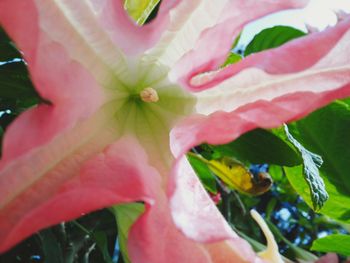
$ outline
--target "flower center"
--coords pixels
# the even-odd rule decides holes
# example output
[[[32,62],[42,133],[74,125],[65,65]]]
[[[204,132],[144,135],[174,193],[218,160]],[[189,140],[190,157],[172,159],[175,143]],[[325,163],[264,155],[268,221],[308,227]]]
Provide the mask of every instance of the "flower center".
[[[160,99],[159,98],[158,94],[156,90],[150,87],[146,87],[148,88],[143,89],[140,93],[141,100],[145,102],[156,102]]]

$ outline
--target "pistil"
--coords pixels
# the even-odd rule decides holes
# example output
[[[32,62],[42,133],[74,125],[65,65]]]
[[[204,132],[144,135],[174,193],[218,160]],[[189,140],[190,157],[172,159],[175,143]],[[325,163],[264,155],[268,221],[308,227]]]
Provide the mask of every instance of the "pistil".
[[[150,87],[148,87],[144,89],[140,92],[140,97],[142,101],[147,102],[156,102],[160,99],[159,98],[158,94],[156,90]]]

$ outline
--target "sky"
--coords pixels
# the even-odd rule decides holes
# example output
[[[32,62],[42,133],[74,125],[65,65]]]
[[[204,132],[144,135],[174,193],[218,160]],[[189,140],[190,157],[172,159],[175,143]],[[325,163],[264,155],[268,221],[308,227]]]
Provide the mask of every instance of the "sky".
[[[238,46],[245,46],[254,36],[256,34],[262,30],[276,25],[283,25],[292,26],[306,32],[306,28],[305,23],[320,30],[324,29],[328,26],[336,25],[337,19],[335,12],[341,10],[350,15],[350,0],[311,0],[309,4],[303,9],[279,12],[262,18],[251,23],[245,26]]]

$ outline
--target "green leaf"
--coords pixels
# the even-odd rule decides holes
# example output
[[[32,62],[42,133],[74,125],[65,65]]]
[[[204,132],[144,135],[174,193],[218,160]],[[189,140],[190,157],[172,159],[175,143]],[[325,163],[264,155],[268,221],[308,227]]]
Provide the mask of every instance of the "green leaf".
[[[322,208],[318,212],[328,216],[335,219],[343,221],[349,223],[350,197],[339,193],[337,189],[334,185],[330,183],[327,177],[321,173],[321,175],[325,183],[327,191],[329,195],[329,199]],[[300,179],[303,173],[303,166],[297,166],[299,167],[285,168],[285,173],[288,179],[295,190],[303,199],[311,208],[313,205],[311,198],[310,189],[306,181]]]
[[[315,240],[312,245],[311,250],[312,250],[323,252],[332,252],[340,254],[344,256],[350,256],[350,235],[337,234],[333,234],[333,235],[326,236],[326,237]]]
[[[149,16],[160,1],[161,0],[125,0],[124,5],[124,7],[127,11],[130,16],[134,19],[137,24],[142,25],[143,25]]]
[[[136,220],[144,211],[144,205],[140,203],[129,203],[125,204],[122,204],[114,206],[111,209],[116,218],[117,223],[118,227],[118,237],[120,246],[120,250],[123,257],[125,263],[131,263],[128,254],[127,247],[127,243],[129,231],[132,225]]]
[[[208,167],[206,163],[197,158],[194,157],[190,155],[186,155],[191,165],[199,178],[207,190],[212,193],[217,193],[216,181],[215,177]]]
[[[278,47],[291,40],[297,38],[307,35],[304,32],[294,28],[286,26],[276,26],[271,28],[265,29],[255,36],[245,49],[244,56],[247,56],[253,53],[261,52],[261,51],[273,48]]]
[[[25,65],[22,61],[12,62],[0,65],[0,98],[12,98],[19,99],[23,98],[25,99],[29,97],[39,97],[36,92],[29,78],[27,70]]]
[[[301,164],[301,159],[297,152],[288,144],[277,136],[266,130],[260,129],[256,129],[243,135],[234,141],[226,145],[212,146],[213,150],[221,153],[222,156],[229,156],[234,157],[241,161],[247,161],[251,163],[263,163],[274,164],[284,166],[295,166]]]
[[[112,263],[112,259],[109,253],[108,248],[108,242],[107,238],[106,233],[102,231],[98,231],[93,233],[93,237],[96,243],[96,244],[100,251],[103,257],[103,258],[106,263]]]
[[[21,58],[21,56],[20,54],[13,43],[3,29],[0,26],[0,62],[3,62],[12,60],[15,58]]]
[[[322,208],[324,204],[328,199],[329,197],[326,190],[324,182],[319,173],[319,168],[323,162],[322,158],[318,155],[313,153],[308,150],[302,145],[289,133],[288,126],[284,125],[286,135],[289,141],[297,148],[301,155],[303,160],[303,170],[304,178],[307,183],[309,187],[313,206],[314,210],[318,210]]]
[[[346,101],[337,101],[311,114],[307,117],[289,126],[291,132],[295,138],[306,147],[312,151],[322,156],[324,163],[320,169],[322,177],[326,185],[326,188],[329,195],[329,199],[320,212],[334,219],[350,223],[350,183],[349,176],[350,140],[349,136],[350,132],[350,105]],[[306,186],[299,179],[295,178],[291,182],[293,186],[299,188],[298,192],[302,195],[305,201],[308,200],[304,193],[299,191]]]

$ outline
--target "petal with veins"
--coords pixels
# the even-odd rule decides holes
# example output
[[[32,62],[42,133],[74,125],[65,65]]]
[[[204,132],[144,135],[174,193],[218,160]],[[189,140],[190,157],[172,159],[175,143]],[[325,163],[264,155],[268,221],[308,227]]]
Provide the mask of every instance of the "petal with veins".
[[[312,34],[310,37],[305,37],[287,44],[277,49],[272,50],[259,53],[248,57],[243,61],[226,68],[212,76],[209,82],[203,85],[211,85],[218,82],[214,89],[209,89],[196,93],[198,100],[196,108],[198,113],[209,114],[218,110],[231,111],[243,105],[260,99],[265,100],[271,100],[286,94],[296,92],[322,92],[342,87],[350,81],[350,66],[347,58],[350,54],[348,47],[350,39],[350,18],[334,28],[329,29],[324,32]],[[315,43],[325,43],[320,48],[314,47]],[[307,51],[307,56],[303,55]]]
[[[222,0],[218,1],[206,0],[194,0],[190,2],[184,0],[175,8],[171,12],[169,24],[166,31],[162,35],[159,42],[150,50],[145,53],[151,56],[164,65],[171,67],[184,55],[192,49],[196,50],[196,54],[201,54],[193,61],[198,67],[201,60],[214,57],[222,62],[228,53],[234,39],[245,23],[271,12],[277,11],[284,8],[301,7],[306,1],[293,0],[276,2],[267,0],[257,2],[253,0]],[[183,64],[174,70],[180,71]],[[190,64],[193,57],[186,61]],[[211,67],[216,63],[211,60]],[[205,56],[202,55],[205,51]]]
[[[203,142],[225,143],[256,127],[273,127],[300,117],[335,98],[350,95],[348,55],[336,56],[349,50],[345,47],[349,37],[347,20],[324,33],[316,34],[281,48],[253,56],[237,64],[218,71],[194,88],[190,80],[199,73],[216,70],[230,47],[232,39],[244,23],[269,12],[297,6],[304,1],[293,0],[285,1],[222,0],[214,2],[210,0],[181,1],[163,0],[156,20],[142,27],[136,26],[126,14],[121,0],[1,0],[0,5],[0,22],[22,51],[37,90],[52,105],[41,105],[22,114],[6,131],[0,175],[0,251],[4,251],[39,229],[77,217],[81,214],[120,202],[144,201],[147,209],[132,227],[129,242],[130,256],[134,262],[261,262],[247,243],[232,231],[212,203],[182,155],[193,146]],[[150,87],[160,96],[157,101],[141,101],[140,92]],[[303,61],[293,58],[296,52],[321,42],[326,44],[307,53]],[[192,95],[189,90],[203,90],[216,84],[225,98],[209,89]],[[177,77],[185,89],[169,80],[169,69]]]

